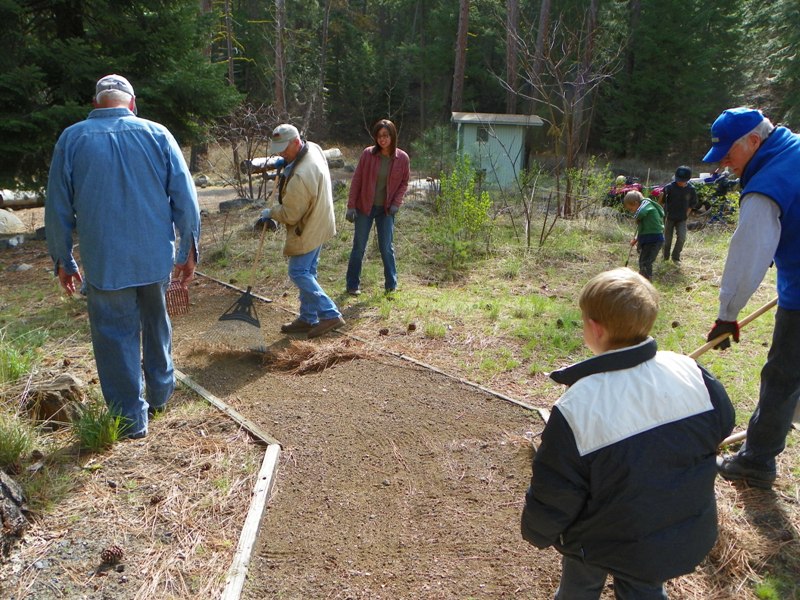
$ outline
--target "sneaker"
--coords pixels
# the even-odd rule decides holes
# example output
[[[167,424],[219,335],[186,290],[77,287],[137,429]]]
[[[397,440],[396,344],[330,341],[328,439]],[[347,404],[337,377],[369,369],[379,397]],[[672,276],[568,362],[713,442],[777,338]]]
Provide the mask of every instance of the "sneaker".
[[[359,289],[347,289],[347,293],[352,296],[357,296],[361,295],[361,290]]]
[[[717,457],[717,469],[720,476],[726,480],[735,481],[743,481],[750,486],[765,489],[771,489],[772,485],[776,478],[776,471],[768,469],[750,466],[744,464],[744,460],[737,455],[727,457]]]
[[[282,333],[286,334],[295,333],[308,332],[315,326],[299,318],[298,318],[293,321],[289,323],[283,324],[280,329]]]
[[[321,320],[312,328],[308,332],[307,337],[310,339],[320,336],[331,330],[345,325],[345,320],[340,316],[334,318]]]

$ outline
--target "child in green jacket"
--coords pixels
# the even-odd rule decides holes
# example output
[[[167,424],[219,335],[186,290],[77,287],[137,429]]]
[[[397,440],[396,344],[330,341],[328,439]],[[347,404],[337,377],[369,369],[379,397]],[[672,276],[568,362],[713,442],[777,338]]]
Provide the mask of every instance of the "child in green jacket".
[[[643,198],[642,194],[637,191],[630,191],[624,196],[623,203],[626,210],[633,212],[637,223],[637,234],[630,242],[632,246],[638,243],[639,259],[639,273],[650,281],[652,277],[652,266],[664,244],[664,210],[658,203]]]

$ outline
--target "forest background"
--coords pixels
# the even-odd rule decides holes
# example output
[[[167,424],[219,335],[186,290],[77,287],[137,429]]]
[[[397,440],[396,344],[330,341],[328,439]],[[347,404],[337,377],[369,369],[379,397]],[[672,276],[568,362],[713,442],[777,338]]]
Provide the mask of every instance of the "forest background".
[[[744,104],[761,108],[775,123],[800,126],[800,5],[794,0],[760,2],[753,0],[309,0],[21,0],[1,0],[0,5],[0,188],[42,188],[54,144],[62,129],[86,117],[95,80],[112,71],[129,77],[136,90],[140,115],[167,125],[184,147],[192,147],[194,167],[218,129],[238,113],[257,115],[266,129],[283,120],[296,123],[310,140],[367,145],[370,124],[387,117],[399,125],[402,147],[450,125],[451,111],[538,114],[546,121],[536,150],[563,156],[574,165],[592,153],[609,159],[630,158],[696,165],[707,148],[709,124],[725,108]]]

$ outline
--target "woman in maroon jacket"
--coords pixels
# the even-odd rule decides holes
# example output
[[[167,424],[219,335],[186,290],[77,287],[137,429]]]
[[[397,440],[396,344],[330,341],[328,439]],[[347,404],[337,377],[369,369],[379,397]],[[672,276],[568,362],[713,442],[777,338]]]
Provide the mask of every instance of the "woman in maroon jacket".
[[[347,291],[352,295],[360,295],[360,277],[363,258],[373,221],[376,227],[379,247],[384,268],[385,290],[389,293],[397,288],[397,275],[393,242],[394,218],[401,204],[408,185],[410,169],[409,155],[397,147],[397,129],[391,121],[384,119],[373,125],[372,136],[375,144],[364,149],[351,182],[346,217],[349,222],[354,223],[354,237],[346,277]]]

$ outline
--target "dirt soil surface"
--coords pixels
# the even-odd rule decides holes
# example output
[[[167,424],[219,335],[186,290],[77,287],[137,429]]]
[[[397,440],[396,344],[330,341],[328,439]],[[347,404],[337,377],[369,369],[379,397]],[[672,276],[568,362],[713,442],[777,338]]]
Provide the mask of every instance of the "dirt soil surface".
[[[320,372],[301,375],[284,372],[269,359],[302,337],[280,335],[279,325],[295,317],[280,307],[266,303],[257,307],[266,350],[265,363],[256,356],[209,350],[209,345],[225,339],[225,329],[212,336],[216,320],[238,296],[211,282],[200,282],[191,288],[192,313],[175,319],[175,357],[182,370],[279,440],[283,447],[275,487],[262,525],[243,598],[552,598],[558,574],[556,553],[534,552],[519,536],[519,515],[530,472],[530,449],[524,434],[543,427],[537,414],[404,360],[382,354],[368,344],[352,339],[346,347],[364,357],[339,363]],[[312,342],[320,354],[343,345],[341,334],[330,334]]]

